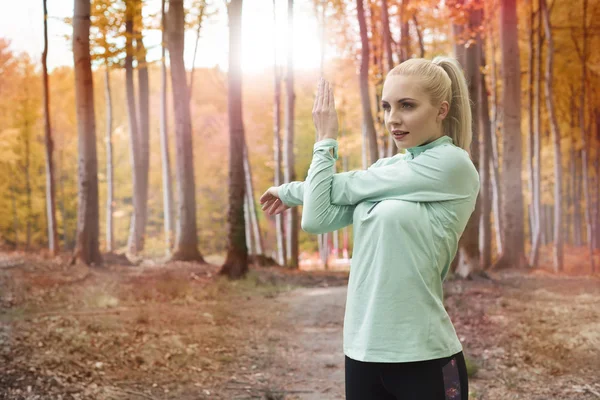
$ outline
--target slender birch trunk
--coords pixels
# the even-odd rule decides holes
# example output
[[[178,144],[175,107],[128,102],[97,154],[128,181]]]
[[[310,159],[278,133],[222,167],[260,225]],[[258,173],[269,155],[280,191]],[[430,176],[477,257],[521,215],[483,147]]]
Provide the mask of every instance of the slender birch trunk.
[[[581,83],[581,93],[579,109],[580,111],[579,116],[582,145],[582,167],[583,183],[585,202],[585,219],[587,238],[587,243],[589,251],[591,268],[592,274],[595,270],[595,266],[593,253],[594,249],[594,245],[592,213],[593,205],[590,187],[591,178],[589,174],[588,147],[588,134],[586,130],[585,112],[586,102],[587,68],[587,26],[587,0],[583,0],[583,49],[580,57],[582,66]],[[551,39],[549,37],[549,46]]]
[[[52,134],[50,112],[49,85],[47,66],[48,43],[47,12],[47,1],[43,0],[44,22],[44,48],[42,56],[43,84],[44,123],[45,127],[46,172],[46,197],[48,233],[48,239],[49,249],[52,255],[58,254],[59,250],[59,245],[56,214],[55,188],[54,179],[54,164],[53,160],[54,148],[54,144]]]
[[[274,113],[273,121],[274,143],[273,147],[274,155],[274,185],[278,186],[283,183],[282,168],[281,133],[280,134],[281,122],[281,71],[277,62],[277,52],[276,35],[273,35],[274,41],[273,45],[274,55],[273,73],[274,79]],[[284,231],[284,214],[279,214],[275,216],[277,251],[276,255],[278,264],[282,266],[286,264],[286,243]],[[275,0],[273,0],[273,25],[277,27],[276,8]]]
[[[538,25],[536,38],[538,44],[533,48],[535,49],[533,70],[533,170],[533,190],[532,195],[534,220],[535,224],[535,236],[532,243],[529,261],[531,267],[536,267],[539,255],[539,245],[545,241],[545,218],[542,218],[543,207],[541,201],[541,127],[541,95],[540,91],[542,76],[542,51],[543,41],[542,18],[541,8],[538,8]]]
[[[110,84],[110,72],[108,64],[108,61],[105,61],[105,89],[106,111],[106,170],[107,188],[106,211],[106,251],[110,253],[114,251],[114,238],[113,219],[114,189],[113,180],[114,176],[113,169],[113,157],[112,134],[113,127],[112,106],[112,98]]]
[[[496,249],[498,254],[502,254],[503,250],[502,235],[502,219],[501,215],[502,205],[502,188],[500,183],[499,164],[498,135],[498,129],[500,116],[498,111],[497,78],[497,71],[495,58],[496,52],[496,48],[494,38],[494,33],[492,29],[492,24],[490,23],[490,30],[488,34],[491,46],[490,84],[491,88],[490,92],[491,96],[491,142],[492,156],[490,160],[491,181],[492,189],[492,206],[494,218],[494,225]]]
[[[244,142],[244,171],[245,177],[246,195],[248,202],[249,219],[246,219],[247,223],[251,228],[251,233],[253,236],[253,242],[255,251],[254,255],[264,255],[264,250],[261,232],[257,214],[254,196],[254,190],[252,178],[252,171],[249,159],[247,144],[248,143]]]
[[[486,82],[484,74],[480,73],[480,81],[477,100],[480,106],[478,106],[480,139],[479,144],[479,163],[481,212],[479,230],[479,263],[482,269],[485,270],[491,267],[492,260],[491,249],[491,217],[492,209],[490,180],[491,176],[490,169],[492,165],[490,161],[492,156],[491,141],[492,132],[489,111],[489,102],[487,93]],[[479,40],[480,56],[480,69],[482,70],[486,64],[485,49],[484,51],[483,40],[480,36]]]
[[[554,151],[554,210],[553,227],[554,249],[553,258],[555,272],[562,271],[564,258],[563,251],[563,244],[561,228],[562,214],[562,164],[561,141],[561,135],[554,107],[554,103],[552,86],[553,76],[553,67],[554,45],[549,13],[546,4],[546,0],[540,0],[540,4],[544,19],[544,26],[548,44],[546,63],[545,80],[545,93],[551,128]]]
[[[167,77],[166,58],[167,36],[167,17],[165,4],[166,0],[161,0],[161,18],[162,30],[161,53],[161,88],[160,121],[160,142],[161,150],[162,172],[163,206],[166,256],[170,257],[173,246],[173,233],[174,229],[173,216],[173,194],[169,148],[167,120]]]
[[[285,113],[285,133],[284,148],[285,182],[288,183],[296,179],[294,166],[295,162],[294,151],[294,120],[295,98],[294,85],[293,62],[293,0],[288,0],[288,9],[287,54],[286,82]],[[292,268],[299,268],[298,230],[299,226],[298,208],[294,207],[287,211],[287,223],[286,230],[288,265]]]
[[[528,66],[528,119],[527,144],[527,153],[528,183],[528,187],[532,200],[530,207],[528,207],[530,225],[529,230],[532,247],[535,240],[537,223],[535,212],[535,204],[533,200],[534,184],[535,175],[534,172],[534,141],[533,118],[533,102],[534,92],[533,88],[534,76],[534,55],[535,51],[534,34],[535,30],[534,25],[534,15],[533,4],[534,0],[529,0],[529,43]]]

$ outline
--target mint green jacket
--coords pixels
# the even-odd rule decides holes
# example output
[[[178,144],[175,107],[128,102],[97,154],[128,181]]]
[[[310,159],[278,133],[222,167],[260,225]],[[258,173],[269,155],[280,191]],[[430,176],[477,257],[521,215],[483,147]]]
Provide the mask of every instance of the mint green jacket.
[[[334,231],[353,223],[354,244],[350,272],[344,323],[343,346],[345,355],[355,360],[374,362],[408,362],[446,357],[461,351],[462,347],[443,304],[443,283],[457,250],[459,239],[474,208],[479,189],[479,175],[467,152],[453,144],[451,137],[444,136],[430,143],[407,149],[407,153],[379,160],[366,170],[334,174],[333,166],[338,157],[337,140],[327,139],[315,143],[313,157],[305,182],[293,182],[279,186],[280,199],[288,206],[303,205],[301,229],[314,234]]]

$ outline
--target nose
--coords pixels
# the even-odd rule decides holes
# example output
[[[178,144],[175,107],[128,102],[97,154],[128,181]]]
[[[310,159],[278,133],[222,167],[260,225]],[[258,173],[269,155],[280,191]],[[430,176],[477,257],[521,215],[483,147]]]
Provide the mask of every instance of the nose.
[[[393,109],[391,110],[390,110],[388,114],[387,123],[389,127],[399,128],[402,124],[402,120],[400,116],[400,115],[401,114]]]

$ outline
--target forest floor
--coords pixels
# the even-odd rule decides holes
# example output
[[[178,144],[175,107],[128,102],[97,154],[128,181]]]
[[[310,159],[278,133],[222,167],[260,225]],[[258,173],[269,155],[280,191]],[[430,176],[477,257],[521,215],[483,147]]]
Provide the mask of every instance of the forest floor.
[[[344,399],[344,357],[342,351],[342,326],[346,292],[347,271],[291,271],[277,267],[252,267],[247,278],[233,283],[219,277],[217,264],[172,263],[162,265],[149,263],[134,267],[115,265],[93,268],[68,264],[67,258],[47,259],[39,255],[0,253],[0,399],[182,399],[216,399],[315,400]],[[489,272],[491,279],[479,278],[471,280],[449,279],[444,284],[446,306],[469,360],[471,375],[469,383],[471,399],[505,400],[600,399],[600,275],[589,276],[574,268],[568,273],[556,274],[544,269],[526,271],[506,270]]]

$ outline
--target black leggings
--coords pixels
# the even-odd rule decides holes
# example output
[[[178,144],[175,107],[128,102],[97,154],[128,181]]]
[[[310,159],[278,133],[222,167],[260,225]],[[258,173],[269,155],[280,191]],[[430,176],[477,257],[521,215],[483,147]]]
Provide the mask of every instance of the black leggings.
[[[345,378],[346,400],[468,400],[468,377],[463,353],[459,352],[453,356],[437,359],[413,362],[393,363],[365,362],[358,361],[345,357]]]

